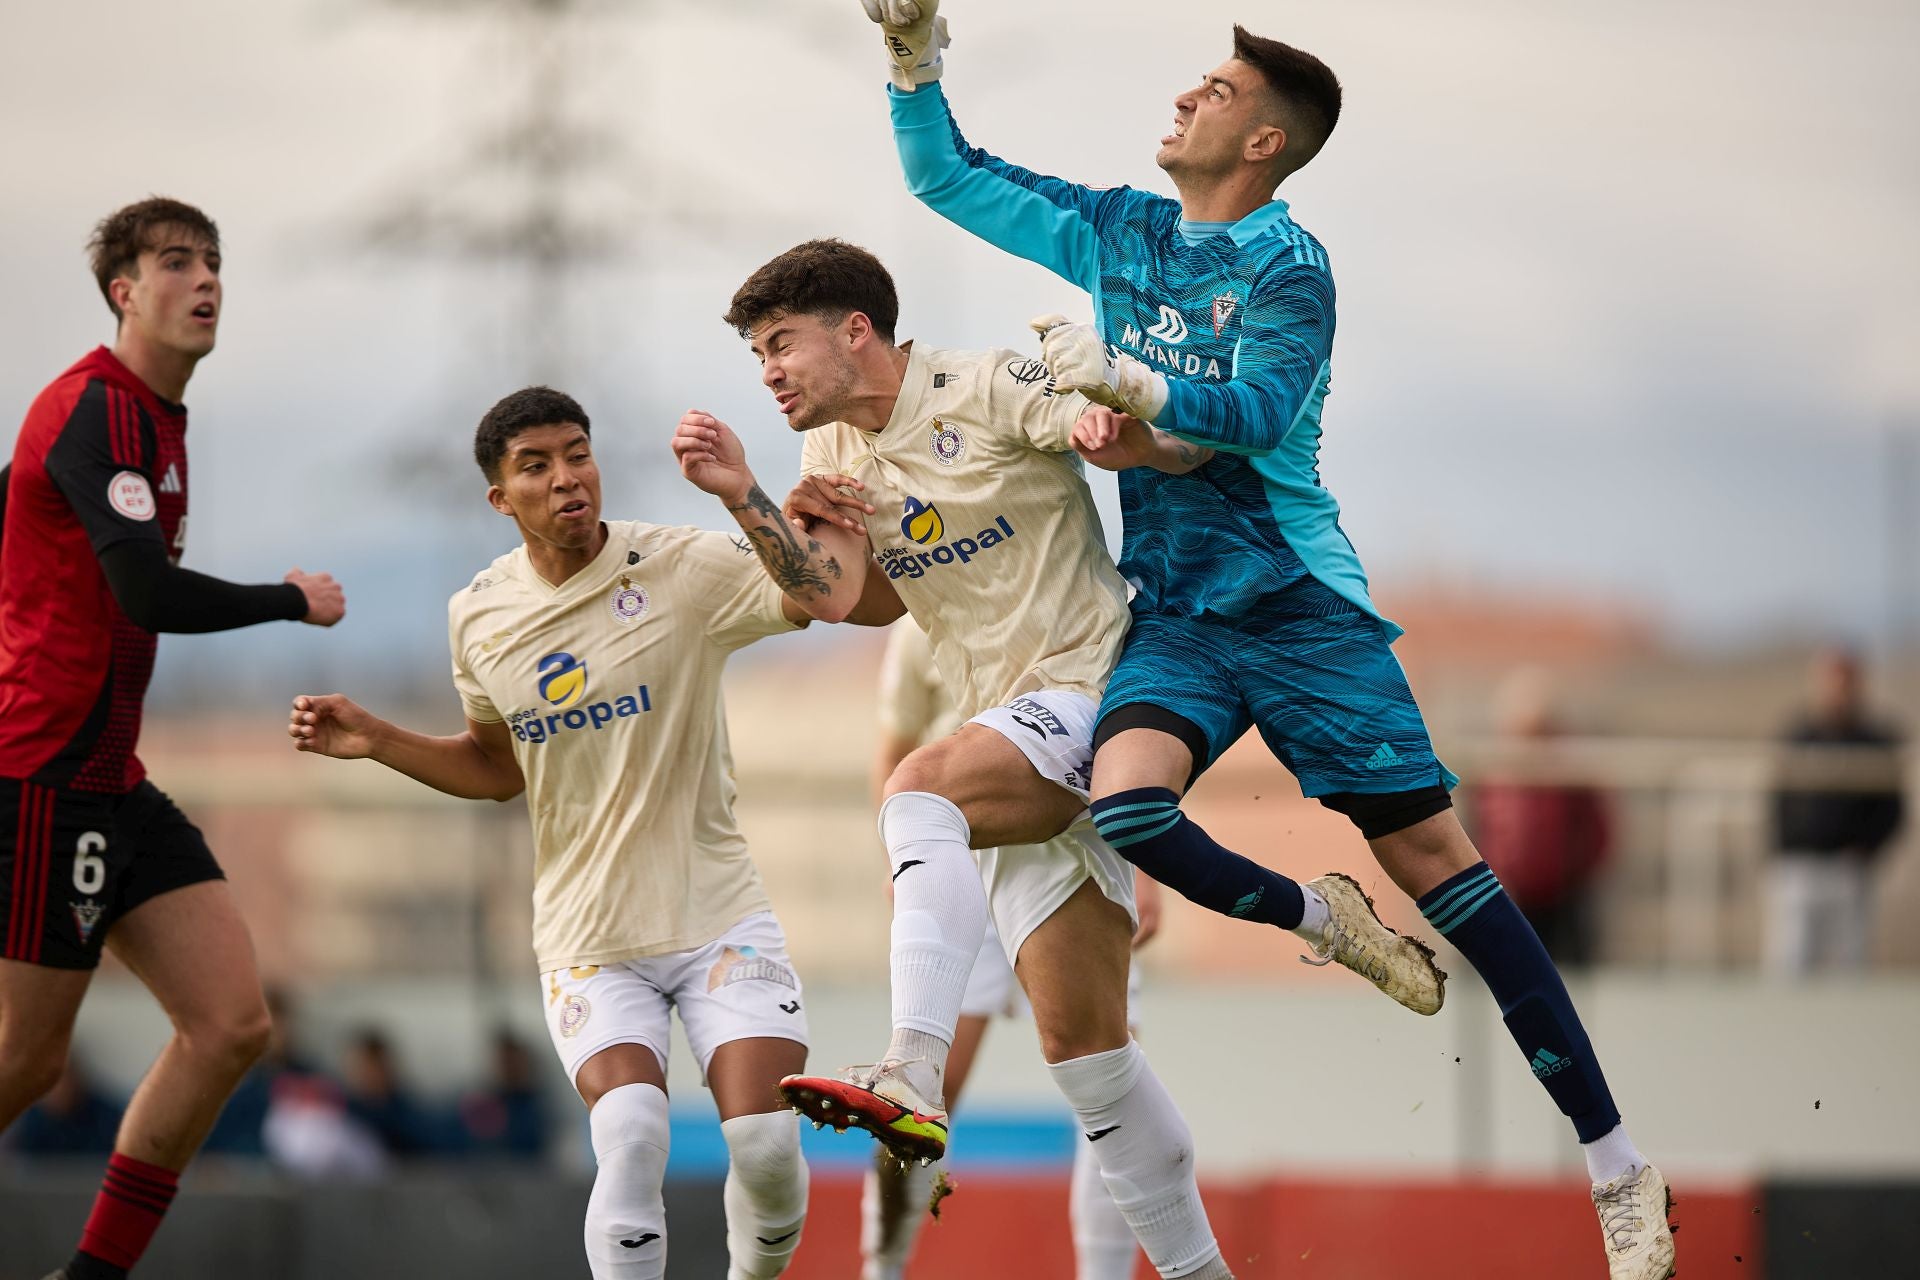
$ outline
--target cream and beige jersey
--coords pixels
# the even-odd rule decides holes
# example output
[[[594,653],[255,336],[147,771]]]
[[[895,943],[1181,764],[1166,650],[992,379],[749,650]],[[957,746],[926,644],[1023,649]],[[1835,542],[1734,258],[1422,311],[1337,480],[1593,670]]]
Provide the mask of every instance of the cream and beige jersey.
[[[1094,502],[1069,443],[1072,429],[1087,403],[1080,395],[1053,395],[1045,366],[1012,350],[966,351],[927,349],[912,347],[903,385],[888,425],[875,434],[838,422],[807,432],[802,455],[803,473],[838,472],[859,479],[876,513],[865,518],[871,548],[909,610],[929,635],[936,661],[963,718],[1037,689],[1064,689],[1100,699],[1128,626],[1127,588],[1108,554]]]
[[[734,923],[769,906],[732,812],[735,790],[721,689],[723,668],[730,653],[760,637],[795,629],[783,614],[782,595],[752,555],[726,534],[635,522],[607,522],[607,545],[589,565],[556,588],[539,577],[522,546],[495,561],[449,601],[453,679],[470,720],[506,723],[526,782],[535,848],[534,949],[541,972],[683,951],[710,943]]]
[[[892,738],[924,744],[953,733],[963,721],[941,678],[927,634],[909,614],[892,623],[882,661],[878,686],[878,717],[882,730]]]

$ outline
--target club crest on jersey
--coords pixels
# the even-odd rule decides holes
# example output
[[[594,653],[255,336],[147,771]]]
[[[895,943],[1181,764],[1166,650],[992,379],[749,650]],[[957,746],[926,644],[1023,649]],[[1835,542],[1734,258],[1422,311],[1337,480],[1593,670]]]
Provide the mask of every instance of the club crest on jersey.
[[[70,902],[71,911],[81,944],[86,945],[103,914],[104,905],[89,898],[82,902]]]
[[[113,510],[130,520],[145,521],[153,519],[156,513],[156,502],[147,478],[135,471],[123,470],[114,475],[108,484],[108,498]]]
[[[709,971],[708,990],[712,992],[739,982],[758,980],[771,982],[791,988],[797,988],[797,981],[790,968],[774,958],[761,955],[755,947],[747,946],[736,948],[730,946],[723,949],[722,955]]]
[[[644,588],[632,582],[624,573],[610,600],[610,606],[614,619],[620,624],[633,624],[643,618],[650,611],[650,597]]]
[[[570,1038],[577,1036],[587,1023],[591,1015],[591,1003],[583,996],[574,994],[568,996],[561,1008],[558,1019],[560,1032],[563,1037]]]
[[[568,708],[581,701],[585,696],[587,685],[587,668],[585,663],[564,652],[557,652],[540,659],[538,666],[539,676],[538,687],[540,696],[555,707]]]
[[[904,514],[900,526],[904,535],[914,542],[925,545],[939,541],[944,533],[944,524],[936,507],[909,496],[904,499]]]
[[[941,465],[950,467],[956,464],[964,455],[966,448],[965,438],[958,428],[945,423],[937,417],[932,420],[931,451],[933,458]]]
[[[1212,300],[1212,309],[1213,329],[1215,336],[1219,336],[1237,311],[1239,303],[1237,298],[1231,291],[1214,296]]]

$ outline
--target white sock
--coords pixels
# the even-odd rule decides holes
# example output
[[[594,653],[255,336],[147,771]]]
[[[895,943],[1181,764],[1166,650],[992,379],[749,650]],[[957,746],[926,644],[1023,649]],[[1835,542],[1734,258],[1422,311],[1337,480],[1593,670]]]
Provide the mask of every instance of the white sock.
[[[1645,1166],[1647,1161],[1631,1140],[1622,1123],[1592,1142],[1581,1144],[1591,1182],[1596,1185],[1604,1184]]]
[[[877,1150],[875,1163],[868,1168],[863,1184],[861,1252],[864,1265],[862,1280],[900,1280],[926,1216],[932,1181],[945,1165],[941,1161],[925,1167],[915,1160],[904,1164]]]
[[[907,1063],[907,1079],[934,1103],[941,1101],[944,1069],[970,974],[988,923],[986,894],[970,846],[970,828],[958,807],[942,797],[924,792],[902,792],[889,797],[880,809],[880,830],[893,872],[894,899],[890,959],[893,1037],[885,1059]]]
[[[722,1121],[721,1128],[731,1158],[723,1194],[728,1230],[728,1246],[731,1263],[728,1280],[770,1280],[783,1272],[799,1243],[808,1203],[809,1172],[800,1150],[798,1117],[786,1111],[739,1116]]]
[[[668,1101],[663,1091],[650,1083],[619,1086],[603,1095],[590,1110],[590,1132],[598,1167],[585,1218],[585,1247],[594,1280],[662,1280],[665,1274],[667,1247],[665,1213],[661,1190],[668,1158],[669,1138]]]
[[[1325,945],[1325,935],[1331,920],[1330,908],[1322,895],[1304,882],[1300,887],[1304,902],[1303,920],[1292,931],[1317,947]]]
[[[1101,1173],[1095,1144],[1082,1140],[1076,1149],[1071,1182],[1070,1213],[1077,1264],[1076,1280],[1131,1280],[1138,1244],[1129,1225],[1114,1202]]]
[[[1210,1228],[1195,1182],[1194,1149],[1191,1134],[1175,1103],[1151,1069],[1138,1043],[1048,1066],[1093,1146],[1106,1184],[1118,1208],[1161,1277],[1193,1277],[1197,1280],[1219,1280],[1229,1275]]]

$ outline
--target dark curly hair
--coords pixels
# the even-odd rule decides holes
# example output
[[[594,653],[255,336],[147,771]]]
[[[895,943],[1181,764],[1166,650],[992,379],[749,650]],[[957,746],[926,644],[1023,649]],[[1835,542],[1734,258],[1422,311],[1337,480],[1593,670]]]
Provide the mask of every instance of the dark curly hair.
[[[528,430],[543,426],[566,424],[576,425],[591,436],[589,416],[573,397],[549,387],[536,385],[516,391],[499,400],[481,419],[474,438],[474,458],[489,483],[499,483],[501,464],[514,437]]]

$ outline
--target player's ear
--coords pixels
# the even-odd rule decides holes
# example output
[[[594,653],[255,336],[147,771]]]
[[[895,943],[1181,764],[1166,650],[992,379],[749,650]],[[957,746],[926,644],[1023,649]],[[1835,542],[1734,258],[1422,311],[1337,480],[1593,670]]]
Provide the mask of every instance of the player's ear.
[[[508,516],[513,516],[513,511],[502,488],[499,484],[491,484],[488,489],[486,495],[488,502],[498,513]]]
[[[843,332],[848,346],[857,348],[873,333],[871,319],[863,312],[855,310],[850,312],[843,326]]]
[[[1260,163],[1272,161],[1282,153],[1287,143],[1287,133],[1277,125],[1262,125],[1257,127],[1246,146],[1245,157],[1249,160]]]
[[[129,311],[134,289],[134,278],[125,274],[116,276],[108,282],[108,290],[116,312],[122,320]]]

